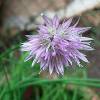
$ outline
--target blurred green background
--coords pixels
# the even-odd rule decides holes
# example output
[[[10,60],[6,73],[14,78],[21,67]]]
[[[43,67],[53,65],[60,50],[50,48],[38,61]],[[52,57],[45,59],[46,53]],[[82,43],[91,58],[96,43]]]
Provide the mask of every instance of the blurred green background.
[[[84,13],[82,12],[77,15],[74,15],[74,20],[76,20],[80,15],[80,21],[79,26],[92,27],[91,30],[86,33],[83,34],[83,35],[91,37],[94,39],[92,46],[96,50],[89,52],[84,52],[89,56],[87,56],[90,62],[91,63],[87,64],[83,63],[83,67],[74,66],[71,68],[65,69],[65,73],[64,76],[57,76],[54,74],[50,76],[48,72],[46,71],[39,74],[40,69],[39,68],[39,64],[35,64],[35,65],[36,66],[32,67],[31,66],[32,61],[24,62],[24,59],[27,55],[27,53],[22,53],[20,50],[20,46],[22,42],[26,41],[26,39],[25,35],[28,35],[36,33],[36,30],[35,25],[39,23],[36,19],[40,14],[42,12],[46,10],[50,11],[50,10],[55,12],[59,10],[59,9],[63,9],[72,2],[75,0],[72,0],[37,0],[38,1],[32,0],[17,0],[4,0],[6,1],[0,0],[0,15],[1,13],[0,20],[0,72],[0,100],[100,100],[100,7],[94,6],[94,8],[89,10],[87,9]],[[61,16],[61,13],[58,13],[58,16]],[[49,13],[52,15],[55,13]],[[18,17],[21,16],[20,18]],[[39,21],[41,20],[40,18]]]

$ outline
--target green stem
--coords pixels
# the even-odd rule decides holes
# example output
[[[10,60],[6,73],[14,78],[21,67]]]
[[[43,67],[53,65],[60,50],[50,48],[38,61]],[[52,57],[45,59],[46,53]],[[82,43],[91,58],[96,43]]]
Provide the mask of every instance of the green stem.
[[[46,83],[44,84],[49,83],[70,83],[78,85],[89,86],[91,86],[100,87],[100,83],[96,84],[98,83],[87,82],[89,81],[85,82],[81,80],[69,80],[65,79],[67,80],[39,80],[31,82],[25,83],[27,84],[21,84],[23,85],[19,84],[18,85],[18,86],[23,87],[27,86],[28,85],[32,85],[30,84],[36,85],[36,84],[40,85]]]
[[[77,92],[77,86],[74,90],[73,96],[72,100],[77,100],[77,94],[78,90]]]
[[[37,82],[37,81],[41,83],[42,82],[51,82],[49,83],[56,82],[60,82],[73,81],[78,81],[79,82],[83,81],[92,82],[90,83],[95,82],[100,83],[100,79],[91,79],[83,78],[85,79],[75,78],[77,79],[73,78],[69,78],[65,79],[63,77],[63,79],[49,80],[42,79],[36,78],[32,78],[34,79],[29,80],[31,79],[27,79],[26,81],[26,79],[20,82],[19,84],[27,83],[35,81],[33,82]]]
[[[5,78],[7,82],[8,86],[8,89],[11,90],[9,79],[7,69],[4,65],[4,70]]]
[[[24,87],[32,85],[55,84],[55,83],[63,83],[63,84],[75,84],[75,85],[80,85],[80,86],[92,86],[92,87],[97,87],[100,88],[100,80],[97,80],[97,79],[73,79],[73,78],[68,78],[68,79],[56,79],[56,80],[46,80],[44,79],[42,80],[42,79],[37,79],[37,78],[35,79],[33,78],[33,80],[29,80],[29,81],[28,80],[26,81],[26,80],[22,81],[19,83],[16,84],[12,89],[13,90],[18,88],[23,88]],[[27,82],[28,81],[28,82]]]

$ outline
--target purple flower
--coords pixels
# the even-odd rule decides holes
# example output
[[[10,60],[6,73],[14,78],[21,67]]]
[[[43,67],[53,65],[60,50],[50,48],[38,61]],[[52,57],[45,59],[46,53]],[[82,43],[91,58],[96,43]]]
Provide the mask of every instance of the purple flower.
[[[57,72],[55,73],[64,75],[64,67],[72,66],[73,63],[75,63],[80,66],[81,65],[80,62],[81,60],[85,62],[89,62],[88,61],[85,55],[79,51],[86,50],[93,50],[90,46],[90,42],[92,39],[93,38],[84,37],[83,38],[82,33],[85,32],[91,28],[89,27],[76,27],[77,23],[78,25],[78,21],[73,25],[71,27],[72,18],[66,21],[63,21],[62,24],[57,16],[52,17],[54,18],[52,19],[48,18],[48,17],[44,15],[42,16],[44,20],[44,24],[39,25],[38,30],[37,29],[38,33],[37,35],[28,35],[28,41],[24,43],[22,43],[22,51],[28,51],[29,53],[28,57],[24,60],[26,61],[32,58],[34,58],[33,63],[32,61],[32,65],[33,67],[36,62],[39,63],[40,63],[40,70],[42,71],[48,69],[50,73],[51,74]]]

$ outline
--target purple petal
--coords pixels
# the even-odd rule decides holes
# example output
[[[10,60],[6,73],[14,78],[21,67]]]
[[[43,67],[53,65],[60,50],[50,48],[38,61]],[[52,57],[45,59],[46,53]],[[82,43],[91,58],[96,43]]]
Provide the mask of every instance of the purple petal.
[[[87,31],[91,28],[90,27],[82,28],[78,28],[70,27],[66,32],[70,34],[74,34],[78,35]]]
[[[41,25],[38,27],[40,31],[40,33],[48,33],[48,28],[46,26],[42,25]]]
[[[62,27],[65,29],[67,29],[70,25],[72,21],[73,18],[71,18],[65,22],[62,23]]]
[[[83,41],[89,41],[94,40],[92,38],[84,37],[80,37],[80,40]]]
[[[52,20],[46,16],[44,15],[42,16],[44,20],[46,25],[48,26],[52,26]]]
[[[55,28],[57,28],[59,24],[59,20],[58,16],[55,15],[52,21],[54,29]]]

